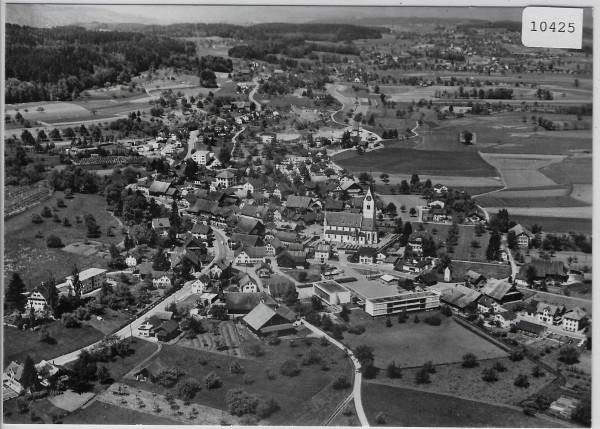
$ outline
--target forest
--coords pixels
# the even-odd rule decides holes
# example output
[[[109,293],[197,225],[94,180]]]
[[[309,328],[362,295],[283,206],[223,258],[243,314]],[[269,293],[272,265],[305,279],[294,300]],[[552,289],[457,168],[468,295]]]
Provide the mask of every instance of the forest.
[[[201,61],[197,58],[194,43],[177,40],[171,38],[128,32],[106,31],[89,31],[81,27],[35,28],[6,24],[6,51],[5,62],[6,78],[5,103],[14,103],[46,100],[61,101],[77,98],[82,90],[118,83],[127,84],[133,76],[152,67],[174,67],[198,71]]]

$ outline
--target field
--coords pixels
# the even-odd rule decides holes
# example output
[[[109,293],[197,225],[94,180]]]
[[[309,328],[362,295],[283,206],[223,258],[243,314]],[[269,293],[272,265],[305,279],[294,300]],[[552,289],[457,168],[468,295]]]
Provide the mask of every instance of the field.
[[[65,411],[55,406],[46,398],[40,400],[32,401],[29,407],[29,411],[22,414],[19,413],[17,406],[18,398],[3,401],[3,417],[4,423],[11,424],[20,424],[24,425],[39,424],[49,424],[53,423],[53,415],[55,419],[66,414]]]
[[[104,311],[101,317],[104,320],[97,320],[95,316],[91,318],[86,323],[102,332],[106,335],[108,335],[116,331],[122,324],[131,319],[132,318],[125,314],[118,311],[113,310],[109,307],[105,307]],[[132,291],[135,294],[136,293]]]
[[[576,184],[592,184],[593,166],[593,160],[591,155],[585,154],[578,156],[572,156],[565,158],[562,162],[553,164],[542,169],[542,172],[557,183]]]
[[[384,319],[373,320],[362,311],[354,311],[350,316],[351,325],[363,325],[367,331],[361,335],[345,334],[342,342],[353,349],[362,344],[368,345],[374,348],[375,364],[378,368],[383,369],[394,360],[400,367],[413,367],[420,366],[427,361],[432,361],[436,364],[459,362],[465,353],[472,352],[481,359],[504,357],[506,353],[482,338],[465,329],[449,318],[442,316],[442,326],[431,326],[423,322],[414,324],[412,314],[406,323],[399,324],[396,317],[391,318],[393,326],[386,328]],[[430,315],[438,314],[438,312],[422,312],[417,314],[420,319]]]
[[[533,219],[533,223],[546,224],[546,219],[548,219],[548,223],[555,223],[556,227],[569,228],[573,223],[582,222],[587,226],[586,222],[591,222],[593,211],[591,206],[577,206],[575,207],[541,207],[537,208],[531,207],[514,207],[509,210],[510,215],[513,220],[526,218]],[[501,209],[506,208],[501,206],[485,207],[491,215],[496,213]],[[561,222],[552,220],[564,218],[564,224],[560,226]],[[550,231],[550,228],[545,228],[546,231]]]
[[[228,412],[225,397],[227,390],[240,387],[251,393],[267,398],[274,398],[282,408],[267,421],[272,425],[289,425],[300,421],[306,425],[316,425],[322,423],[347,395],[349,390],[336,391],[330,385],[338,374],[345,373],[349,379],[351,375],[351,366],[342,351],[330,345],[325,347],[315,340],[310,347],[319,350],[329,368],[326,372],[314,366],[302,367],[300,375],[290,378],[279,374],[278,370],[280,365],[284,360],[292,358],[300,361],[309,351],[307,346],[301,342],[296,348],[291,348],[288,339],[277,346],[262,345],[265,354],[252,360],[244,360],[221,354],[183,348],[176,346],[165,345],[157,357],[166,367],[178,365],[186,371],[190,376],[200,380],[209,372],[214,372],[222,379],[222,386],[213,390],[204,389],[196,394],[192,402]],[[124,382],[134,388],[164,394],[166,389],[157,384],[140,382],[125,378]],[[236,360],[255,381],[248,384],[244,381],[245,374],[232,374],[228,368]],[[276,375],[276,380],[269,380],[265,374],[265,369],[271,369]]]
[[[39,341],[40,333],[35,331],[28,330],[24,331],[9,327],[4,327],[4,336],[3,340],[4,350],[4,363],[3,367],[5,367],[13,360],[22,363],[27,355],[33,358],[34,362],[38,362],[43,359],[50,360],[57,357],[93,343],[103,338],[104,334],[100,331],[88,325],[84,325],[80,328],[69,329],[64,327],[60,321],[55,321],[46,325],[49,333],[54,342],[50,344],[43,343]]]
[[[543,376],[536,378],[530,375],[536,365],[527,359],[515,363],[506,358],[479,361],[479,366],[472,368],[463,368],[461,363],[436,366],[436,372],[430,375],[431,382],[427,384],[417,384],[415,378],[418,368],[407,369],[403,371],[401,379],[390,379],[383,373],[379,374],[373,382],[382,384],[423,390],[475,400],[501,404],[516,405],[554,380],[554,375],[547,373]],[[500,362],[507,368],[505,372],[498,372],[498,381],[491,383],[482,380],[482,370],[493,366],[496,362]],[[528,375],[530,386],[526,388],[518,388],[513,385],[514,381],[518,374]]]
[[[121,229],[117,220],[105,209],[106,205],[103,196],[95,195],[75,194],[75,198],[71,200],[65,199],[62,192],[56,192],[52,198],[37,206],[5,221],[5,266],[4,277],[7,282],[12,272],[18,272],[28,286],[32,287],[47,279],[52,273],[59,283],[71,272],[73,264],[77,264],[80,270],[93,266],[106,269],[106,260],[101,256],[106,243],[117,243],[122,241]],[[49,235],[53,234],[59,237],[65,245],[76,242],[82,243],[86,237],[86,228],[84,222],[76,223],[76,215],[82,219],[87,214],[93,214],[100,228],[102,235],[97,239],[99,252],[94,255],[86,255],[67,252],[63,250],[47,248],[46,239]],[[58,198],[62,198],[67,207],[63,208],[57,208],[55,212],[61,220],[68,218],[72,226],[66,227],[61,223],[55,223],[49,218],[44,218],[44,223],[37,225],[31,222],[31,217],[35,214],[39,214],[43,206],[51,208],[56,207]],[[109,226],[113,227],[114,237],[110,237],[105,234]],[[36,234],[41,234],[43,238],[36,238]]]
[[[125,425],[176,425],[181,423],[158,415],[141,412],[99,401],[94,401],[87,407],[73,413],[63,419],[63,423],[74,425],[90,424]]]
[[[92,113],[87,109],[74,103],[64,102],[35,102],[33,103],[25,103],[13,105],[7,105],[6,114],[14,118],[18,110],[26,121],[28,119],[33,126],[37,121],[47,122],[70,119],[91,119]],[[38,107],[44,111],[37,111]]]
[[[490,154],[482,154],[483,159],[495,167],[500,171],[508,189],[521,188],[540,187],[556,185],[556,183],[539,171],[540,169],[562,161],[564,157],[556,155],[529,155]]]
[[[365,411],[370,422],[374,424],[377,413],[384,412],[386,419],[385,426],[418,427],[546,427],[567,427],[538,417],[529,417],[524,415],[522,411],[443,395],[364,382],[362,395]]]
[[[493,177],[498,175],[497,171],[490,165],[483,160],[479,154],[472,152],[437,151],[433,152],[414,149],[386,147],[382,149],[369,152],[363,155],[359,155],[352,151],[348,151],[332,157],[332,160],[342,167],[347,169],[356,174],[375,169],[374,175],[378,176],[381,171],[390,174],[409,174],[416,173],[423,177],[430,175],[481,177]],[[444,162],[440,163],[441,158]]]
[[[496,279],[506,278],[511,275],[511,269],[510,265],[502,264],[487,264],[453,261],[451,267],[453,281],[462,282],[467,271],[472,270],[477,272],[483,275],[487,278],[498,278]]]
[[[175,344],[182,347],[219,353],[235,356],[245,357],[242,349],[239,336],[233,322],[228,321],[217,323],[204,323],[203,326],[207,332],[198,335],[192,339],[187,338],[183,336],[178,339]],[[221,342],[226,346],[225,350],[219,351],[217,346]]]

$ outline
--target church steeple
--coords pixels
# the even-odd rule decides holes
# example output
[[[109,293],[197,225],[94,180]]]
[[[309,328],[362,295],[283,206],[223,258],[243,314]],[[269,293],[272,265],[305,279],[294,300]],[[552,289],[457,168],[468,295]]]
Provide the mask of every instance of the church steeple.
[[[375,219],[376,210],[375,207],[375,198],[371,184],[367,191],[367,193],[363,201],[363,206],[362,213],[364,218]]]

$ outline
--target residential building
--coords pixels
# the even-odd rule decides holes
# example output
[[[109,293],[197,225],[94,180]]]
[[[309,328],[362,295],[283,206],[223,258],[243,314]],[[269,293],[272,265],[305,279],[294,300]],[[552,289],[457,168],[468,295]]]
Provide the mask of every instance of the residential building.
[[[534,239],[534,235],[526,228],[519,224],[518,224],[508,230],[515,233],[517,239],[517,243],[519,247],[525,248],[529,248],[530,242]]]
[[[261,263],[265,263],[266,249],[263,247],[259,247],[241,246],[234,252],[235,258],[234,263],[237,265],[241,265]]]
[[[377,253],[375,248],[367,247],[360,247],[358,250],[359,263],[362,264],[375,264],[376,260],[376,255]]]
[[[34,311],[42,311],[47,308],[51,293],[50,285],[43,282],[42,284],[33,289],[29,294],[27,298],[27,308],[33,308]]]
[[[260,336],[273,334],[282,335],[293,333],[295,330],[293,323],[297,320],[297,315],[290,309],[282,305],[276,308],[274,308],[263,303],[259,303],[253,310],[243,317],[243,322],[255,333]]]
[[[85,294],[90,292],[101,287],[105,283],[106,279],[106,270],[98,268],[89,268],[79,273],[79,280],[81,283],[81,294]],[[72,276],[67,276],[66,281],[70,288],[74,288],[72,282],[73,280]]]
[[[315,251],[315,258],[319,263],[324,264],[329,259],[330,251],[330,246],[329,244],[321,242],[317,244]]]
[[[205,166],[209,164],[213,156],[211,155],[213,155],[210,151],[202,150],[197,150],[197,151],[193,153],[191,157],[198,165]]]
[[[494,314],[494,320],[498,323],[500,327],[505,328],[507,328],[511,326],[516,321],[517,317],[515,313],[513,311],[509,310],[504,310]]]
[[[224,170],[217,175],[216,178],[217,183],[220,187],[227,188],[231,187],[235,185],[237,181],[237,179],[235,175],[232,171],[228,170]]]
[[[440,304],[440,295],[432,292],[412,292],[400,293],[396,295],[376,298],[367,298],[365,301],[365,312],[372,317],[384,317],[395,314],[414,311],[429,310],[439,308]]]
[[[23,365],[19,364],[12,360],[3,373],[3,386],[6,386],[18,394],[22,393],[24,389],[21,384],[23,373]]]
[[[587,319],[587,313],[582,309],[577,307],[567,312],[563,315],[563,330],[573,332],[578,332],[585,327]]]

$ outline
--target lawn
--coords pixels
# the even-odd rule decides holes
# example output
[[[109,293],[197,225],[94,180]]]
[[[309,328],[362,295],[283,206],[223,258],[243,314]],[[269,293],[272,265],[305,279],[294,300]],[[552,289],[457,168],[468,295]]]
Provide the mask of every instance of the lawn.
[[[28,330],[24,331],[9,327],[4,327],[4,362],[3,367],[5,367],[13,360],[22,363],[27,355],[31,356],[36,363],[43,359],[48,360],[58,357],[98,341],[104,337],[102,332],[90,326],[84,325],[79,328],[68,329],[64,327],[60,321],[54,321],[46,326],[51,337],[56,343],[50,344],[39,342],[40,333]]]
[[[381,385],[367,382],[363,384],[362,398],[365,411],[370,422],[374,424],[377,413],[384,412],[386,420],[385,426],[422,427],[566,427],[538,417],[527,417],[523,412],[498,406],[421,391]]]
[[[77,425],[87,424],[126,425],[174,425],[182,423],[161,416],[145,413],[113,405],[98,401],[95,401],[87,407],[71,414],[63,419],[63,423]]]
[[[119,223],[106,209],[106,203],[103,197],[99,195],[76,194],[74,199],[64,199],[64,192],[56,192],[52,198],[37,206],[5,221],[5,263],[4,280],[8,281],[12,272],[19,272],[29,289],[48,279],[51,273],[60,284],[66,275],[69,275],[74,263],[81,270],[91,267],[106,268],[106,259],[100,256],[109,243],[117,243],[123,240]],[[49,249],[46,244],[46,238],[52,234],[58,236],[65,245],[84,241],[86,237],[86,228],[84,222],[76,223],[76,215],[82,219],[87,214],[92,214],[95,218],[102,235],[93,241],[98,243],[99,254],[87,255],[71,253],[60,249]],[[40,213],[43,207],[55,208],[60,197],[64,200],[66,207],[53,210],[61,220],[68,218],[72,226],[66,227],[61,223],[55,223],[49,218],[43,218],[44,222],[38,225],[31,222],[32,215]],[[114,236],[110,237],[106,235],[109,226],[113,227]],[[39,232],[43,238],[35,238]]]
[[[265,398],[274,398],[282,409],[268,419],[270,424],[281,425],[299,424],[314,425],[321,424],[346,396],[350,390],[334,390],[330,385],[338,374],[345,373],[350,380],[352,376],[350,363],[346,358],[342,351],[330,345],[324,347],[314,339],[310,348],[318,349],[330,368],[325,372],[317,366],[301,366],[301,372],[298,376],[289,378],[278,373],[281,362],[291,358],[301,361],[303,355],[307,355],[309,346],[301,343],[295,348],[290,347],[290,340],[284,340],[277,346],[261,345],[266,354],[252,360],[235,358],[230,356],[168,345],[164,345],[157,358],[167,367],[178,365],[186,371],[188,375],[201,381],[208,372],[214,372],[222,379],[222,386],[214,390],[202,389],[192,401],[198,404],[227,411],[225,395],[228,390],[234,388],[241,388]],[[162,395],[168,390],[157,384],[140,382],[125,378],[124,382],[137,389],[148,390]],[[235,360],[246,370],[244,374],[232,374],[228,369]],[[271,369],[276,375],[276,380],[269,380],[265,373],[265,369]],[[246,384],[244,375],[249,374],[254,380],[251,384]],[[318,394],[319,400],[313,401]]]
[[[464,280],[465,275],[470,269],[483,275],[487,278],[495,278],[497,279],[506,278],[511,275],[511,269],[510,265],[502,264],[490,264],[474,263],[453,261],[451,266],[452,274],[452,280],[456,282],[460,282]]]
[[[461,363],[436,366],[436,373],[430,375],[432,381],[427,384],[417,384],[414,379],[419,368],[413,368],[402,371],[402,379],[391,379],[381,372],[373,382],[382,384],[409,388],[422,389],[436,393],[452,395],[474,400],[478,400],[501,404],[516,405],[554,380],[554,375],[547,373],[537,378],[530,376],[535,364],[527,359],[513,363],[509,358],[481,360],[476,368],[463,368]],[[482,380],[482,370],[493,366],[495,362],[500,362],[507,368],[505,372],[498,372],[498,381],[491,383]],[[519,388],[514,385],[514,381],[518,374],[527,374],[530,384],[529,388]]]
[[[131,317],[121,312],[112,309],[106,306],[102,315],[102,320],[98,320],[95,316],[91,317],[86,323],[92,326],[100,331],[106,335],[108,335],[114,332],[120,328],[122,324],[131,319]]]
[[[482,177],[493,177],[498,175],[496,169],[482,159],[480,155],[474,152],[430,151],[402,148],[396,148],[386,147],[386,148],[369,152],[360,156],[353,151],[347,151],[332,157],[334,162],[354,173],[360,173],[374,168],[378,171],[383,171],[389,174],[409,174],[416,173],[423,176],[436,175]]]
[[[53,415],[55,420],[67,414],[65,413],[67,412],[55,406],[46,398],[40,400],[32,401],[27,412],[20,414],[17,407],[18,398],[14,398],[3,402],[3,422],[7,424],[48,424],[53,423]]]
[[[383,370],[392,361],[403,367],[417,367],[430,360],[437,364],[459,362],[465,353],[471,352],[483,359],[505,357],[506,353],[489,342],[460,326],[451,318],[441,315],[443,325],[437,326],[431,326],[421,321],[424,317],[440,314],[435,311],[417,313],[421,323],[413,323],[414,315],[410,314],[409,321],[400,325],[396,317],[391,318],[392,327],[385,327],[385,319],[372,319],[364,312],[357,310],[351,313],[350,320],[351,325],[363,325],[366,329],[365,333],[358,335],[345,333],[342,342],[354,350],[358,345],[366,344],[374,349],[375,365]]]

